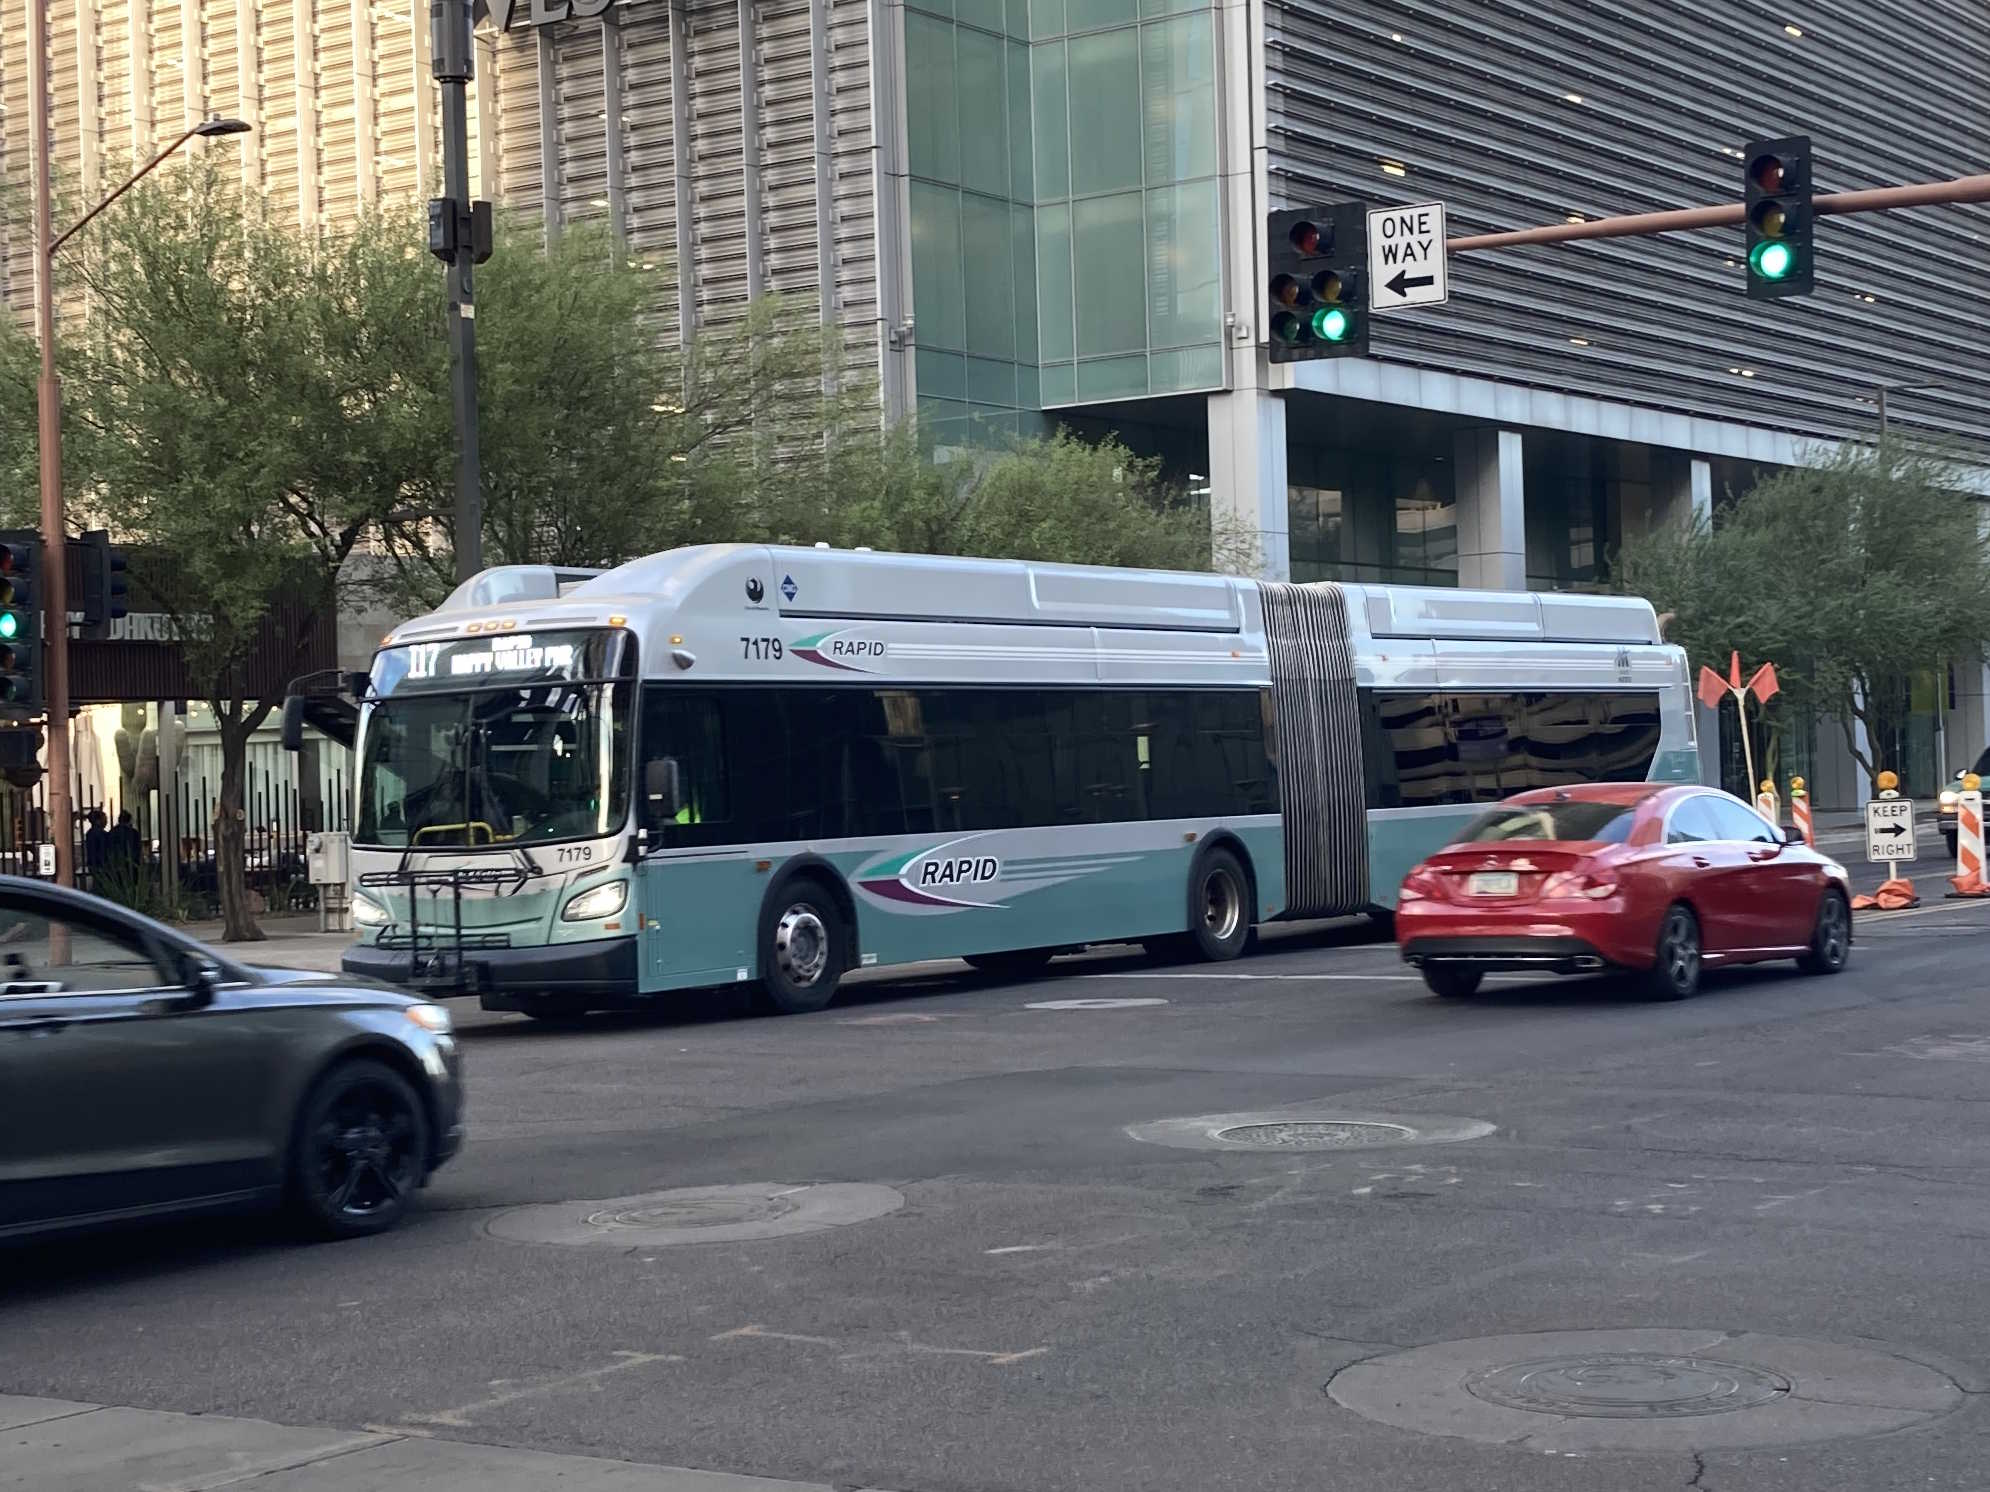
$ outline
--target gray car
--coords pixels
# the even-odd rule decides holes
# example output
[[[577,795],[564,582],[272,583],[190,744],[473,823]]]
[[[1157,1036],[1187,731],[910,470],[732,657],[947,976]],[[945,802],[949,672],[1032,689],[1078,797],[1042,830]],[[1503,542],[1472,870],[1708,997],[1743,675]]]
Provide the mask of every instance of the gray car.
[[[398,1221],[433,1169],[454,1154],[462,1137],[459,1057],[447,1010],[369,981],[247,966],[109,901],[31,880],[0,875],[0,1239],[172,1215],[287,1206],[316,1234],[341,1237],[379,1232]]]

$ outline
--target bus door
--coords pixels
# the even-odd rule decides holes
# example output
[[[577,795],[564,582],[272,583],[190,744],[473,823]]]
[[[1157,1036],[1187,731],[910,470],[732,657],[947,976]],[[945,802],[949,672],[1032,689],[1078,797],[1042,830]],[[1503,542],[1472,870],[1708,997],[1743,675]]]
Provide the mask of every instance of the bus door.
[[[644,992],[738,982],[752,977],[754,931],[765,877],[757,874],[750,847],[727,843],[736,824],[729,797],[723,721],[719,698],[707,693],[651,685],[645,693],[639,789],[642,799],[643,849],[635,875],[640,927],[640,987]]]

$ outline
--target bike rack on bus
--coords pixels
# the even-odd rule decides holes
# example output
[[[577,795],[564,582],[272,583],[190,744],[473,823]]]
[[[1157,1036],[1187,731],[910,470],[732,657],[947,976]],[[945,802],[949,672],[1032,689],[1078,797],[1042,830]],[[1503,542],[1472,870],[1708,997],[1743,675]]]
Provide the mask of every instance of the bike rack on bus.
[[[407,948],[410,952],[409,987],[424,991],[465,995],[482,994],[478,973],[482,966],[466,961],[466,952],[505,950],[511,946],[508,933],[466,932],[463,923],[463,892],[466,887],[514,885],[521,889],[532,878],[547,873],[526,863],[506,866],[462,867],[448,870],[399,868],[362,874],[358,882],[361,887],[404,888],[408,891],[408,930],[402,935],[393,924],[382,930],[376,945],[385,949]],[[451,917],[445,924],[439,906],[430,922],[425,949],[419,892],[426,890],[432,903],[440,903],[445,894],[449,897]]]

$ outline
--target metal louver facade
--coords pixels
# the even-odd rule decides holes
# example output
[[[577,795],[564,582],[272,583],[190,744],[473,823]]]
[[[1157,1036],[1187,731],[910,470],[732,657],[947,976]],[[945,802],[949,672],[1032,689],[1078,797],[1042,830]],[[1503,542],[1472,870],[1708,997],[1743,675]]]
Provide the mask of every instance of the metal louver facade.
[[[752,294],[783,291],[843,326],[851,374],[877,379],[880,356],[872,74],[874,0],[623,0],[600,17],[529,24],[527,0],[519,0],[509,32],[480,26],[471,110],[472,189],[549,225],[606,220],[620,231],[635,265],[656,275],[653,316],[666,339],[740,319]],[[239,151],[243,181],[304,228],[340,222],[373,201],[418,200],[439,190],[439,142],[425,0],[51,0],[52,129],[58,178],[93,199],[121,180],[125,166],[206,115],[240,115],[256,128],[225,148]],[[0,6],[0,178],[25,184],[29,174],[26,4]],[[24,311],[33,293],[28,224],[0,215],[0,301]]]
[[[1374,203],[1444,199],[1453,235],[1740,199],[1740,147],[1749,137],[1810,133],[1819,193],[1946,178],[1990,169],[1990,9],[1980,0],[1884,0],[1766,5],[1753,0],[1262,0],[1265,167],[1270,208],[1355,197]],[[1942,384],[1896,402],[1895,422],[1990,444],[1990,205],[1836,217],[1819,223],[1815,295],[1771,305],[1745,299],[1741,228],[1470,254],[1453,263],[1454,296],[1448,308],[1375,318],[1376,358],[1828,439],[1870,430],[1879,382]]]

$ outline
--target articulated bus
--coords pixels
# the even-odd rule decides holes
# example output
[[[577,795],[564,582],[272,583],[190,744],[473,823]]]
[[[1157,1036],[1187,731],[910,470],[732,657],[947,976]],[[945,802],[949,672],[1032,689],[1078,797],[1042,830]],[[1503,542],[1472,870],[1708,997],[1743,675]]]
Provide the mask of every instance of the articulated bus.
[[[360,707],[354,858],[356,943],[345,969],[543,1017],[660,1000],[673,992],[742,982],[782,1013],[821,1009],[849,970],[947,958],[1020,974],[1086,945],[1139,941],[1209,960],[1239,956],[1262,921],[1389,913],[1404,873],[1488,803],[1523,789],[1594,780],[1697,780],[1698,760],[1686,662],[1639,599],[1330,584],[741,544],[676,549],[599,573],[508,566],[473,577],[436,612],[396,628],[376,656]]]

